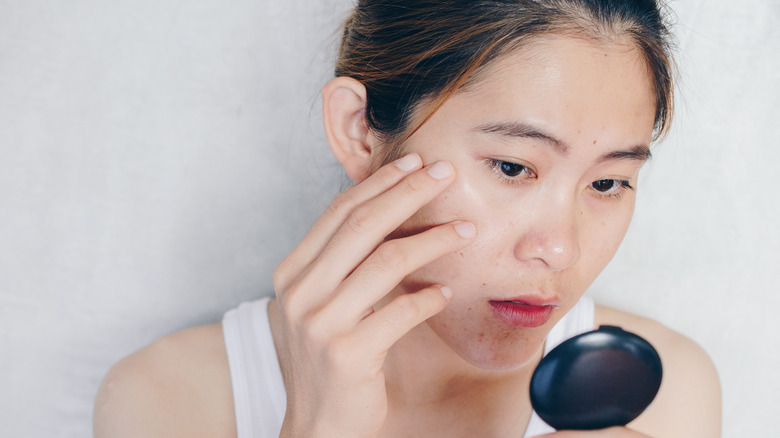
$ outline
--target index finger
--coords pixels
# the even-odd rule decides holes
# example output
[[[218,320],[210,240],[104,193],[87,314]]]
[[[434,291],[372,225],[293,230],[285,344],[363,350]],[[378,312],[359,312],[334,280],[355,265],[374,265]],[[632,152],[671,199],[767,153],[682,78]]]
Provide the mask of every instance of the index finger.
[[[296,276],[318,256],[327,243],[356,207],[385,192],[394,186],[406,176],[422,167],[422,158],[416,153],[410,153],[399,159],[380,168],[362,182],[351,186],[346,190],[338,195],[311,227],[296,248],[282,261],[274,275],[274,284],[277,290],[282,289]]]

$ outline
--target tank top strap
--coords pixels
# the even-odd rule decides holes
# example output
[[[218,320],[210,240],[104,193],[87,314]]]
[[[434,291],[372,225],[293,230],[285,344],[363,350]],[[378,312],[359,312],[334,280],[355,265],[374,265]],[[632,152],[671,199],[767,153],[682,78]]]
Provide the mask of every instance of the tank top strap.
[[[286,393],[270,327],[268,316],[269,297],[250,302],[246,302],[225,313],[222,322],[224,337],[228,358],[232,386],[238,438],[278,437],[284,417],[286,406]]]
[[[580,334],[594,329],[595,321],[594,313],[595,311],[595,304],[592,298],[588,296],[582,296],[578,302],[552,329],[546,338],[544,355],[547,355],[551,350],[564,341],[570,338]]]

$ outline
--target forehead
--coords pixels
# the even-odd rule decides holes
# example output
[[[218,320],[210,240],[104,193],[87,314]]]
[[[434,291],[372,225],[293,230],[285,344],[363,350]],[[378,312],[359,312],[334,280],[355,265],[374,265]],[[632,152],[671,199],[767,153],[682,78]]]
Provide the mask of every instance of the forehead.
[[[649,143],[654,125],[655,101],[651,77],[641,52],[627,41],[605,41],[563,36],[551,36],[538,39],[495,60],[481,71],[475,81],[451,99],[452,107],[465,111],[487,123],[502,119],[506,121],[520,120],[533,123],[573,143],[581,136],[594,137],[614,143]]]

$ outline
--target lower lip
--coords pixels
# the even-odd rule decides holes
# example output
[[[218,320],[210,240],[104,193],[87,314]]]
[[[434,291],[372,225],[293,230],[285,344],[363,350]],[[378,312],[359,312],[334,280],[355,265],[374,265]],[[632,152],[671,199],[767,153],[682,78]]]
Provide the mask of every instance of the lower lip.
[[[493,309],[494,313],[499,319],[508,324],[515,327],[524,327],[528,328],[539,327],[545,324],[550,318],[555,306],[550,305],[542,306],[537,306],[521,303],[506,301],[489,301]]]

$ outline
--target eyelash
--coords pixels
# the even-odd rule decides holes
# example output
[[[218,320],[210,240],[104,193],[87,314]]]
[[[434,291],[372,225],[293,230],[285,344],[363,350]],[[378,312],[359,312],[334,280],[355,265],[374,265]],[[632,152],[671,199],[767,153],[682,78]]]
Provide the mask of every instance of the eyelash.
[[[517,163],[495,159],[486,159],[486,163],[488,166],[503,182],[511,184],[518,184],[523,183],[525,179],[536,179],[536,174],[530,167]],[[520,169],[516,175],[508,175],[502,171],[502,166],[516,166]],[[522,180],[516,177],[522,173],[529,173],[530,175]]]
[[[523,183],[528,179],[534,179],[538,176],[530,167],[520,164],[503,160],[493,159],[485,159],[486,163],[491,170],[499,177],[502,182],[509,184],[519,184]],[[599,197],[611,199],[619,199],[626,190],[636,190],[630,184],[628,180],[606,179],[603,179],[592,182],[589,186]],[[611,182],[613,185],[603,192],[595,188],[593,184]],[[518,170],[517,174],[513,176],[507,175],[502,168],[508,166],[515,166]],[[516,177],[523,173],[530,173],[530,176],[522,179]],[[610,190],[615,190],[611,193],[605,193]]]
[[[629,181],[625,180],[605,179],[592,182],[590,185],[591,188],[598,193],[597,197],[598,196],[606,198],[615,199],[619,199],[623,194],[627,190],[634,190],[634,187],[630,185]],[[615,192],[611,193],[602,192],[596,189],[593,185],[601,182],[611,182],[614,184],[613,187],[616,187]],[[611,186],[610,190],[613,188]]]

